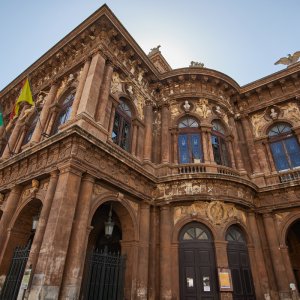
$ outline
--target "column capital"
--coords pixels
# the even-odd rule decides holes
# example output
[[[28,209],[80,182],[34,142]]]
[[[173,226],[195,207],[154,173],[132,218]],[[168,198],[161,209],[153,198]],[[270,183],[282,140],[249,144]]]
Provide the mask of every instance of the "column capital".
[[[82,177],[82,181],[88,181],[92,183],[95,183],[95,179],[93,175],[92,177],[92,175],[88,173],[84,173]]]

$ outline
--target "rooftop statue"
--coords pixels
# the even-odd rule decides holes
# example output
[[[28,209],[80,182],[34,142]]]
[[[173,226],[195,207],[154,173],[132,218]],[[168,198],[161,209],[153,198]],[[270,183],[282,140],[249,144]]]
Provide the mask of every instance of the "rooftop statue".
[[[204,67],[204,63],[193,61],[192,60],[189,67],[196,67],[203,68]]]
[[[283,64],[288,66],[296,63],[300,57],[300,51],[298,51],[293,54],[294,55],[288,54],[287,57],[283,57],[278,60],[278,61],[274,63],[275,65],[279,64]]]
[[[161,51],[158,49],[162,46],[160,45],[156,46],[158,47],[151,48],[149,54],[147,55],[152,55]]]

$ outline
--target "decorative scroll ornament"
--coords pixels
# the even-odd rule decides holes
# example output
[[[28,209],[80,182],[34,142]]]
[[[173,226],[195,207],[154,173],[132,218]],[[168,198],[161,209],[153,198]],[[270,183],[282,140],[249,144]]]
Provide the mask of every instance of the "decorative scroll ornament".
[[[189,206],[178,206],[174,208],[174,212],[173,219],[175,224],[181,219],[187,216],[193,217],[198,216],[208,220],[215,225],[221,225],[225,224],[228,220],[233,218],[245,224],[246,224],[246,215],[244,211],[239,210],[232,204],[226,204],[220,201],[216,201],[208,202],[197,201]]]

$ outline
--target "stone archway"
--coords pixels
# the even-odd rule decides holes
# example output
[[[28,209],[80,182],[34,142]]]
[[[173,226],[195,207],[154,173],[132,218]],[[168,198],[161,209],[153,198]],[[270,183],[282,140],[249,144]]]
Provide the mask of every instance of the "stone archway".
[[[296,281],[295,283],[297,286],[298,291],[300,291],[300,219],[298,219],[293,223],[291,224],[287,232],[286,237],[286,244],[288,247],[288,251],[291,265],[294,275]]]
[[[87,257],[84,270],[84,279],[82,285],[81,294],[84,300],[87,296],[90,297],[89,292],[91,284],[89,272],[91,271],[89,260],[93,255],[106,255],[111,256],[111,261],[118,261],[121,263],[118,267],[120,272],[125,262],[126,265],[125,272],[118,275],[114,273],[115,278],[119,277],[118,282],[114,282],[111,284],[116,284],[117,288],[121,286],[124,297],[130,299],[135,273],[134,269],[136,248],[134,223],[131,215],[125,206],[119,201],[110,200],[101,203],[95,211],[91,221],[91,231],[89,235],[87,246]],[[105,237],[105,223],[108,219],[110,208],[112,209],[112,220],[114,223],[114,229],[111,237]],[[95,284],[100,284],[96,288],[99,293],[101,293],[102,286],[100,282],[102,280],[100,275],[99,280]],[[115,295],[108,295],[110,299],[114,299]],[[119,283],[121,279],[124,283]]]
[[[17,298],[19,288],[25,268],[34,236],[37,224],[36,222],[40,213],[42,206],[42,202],[38,199],[33,199],[18,209],[9,226],[8,230],[8,234],[3,248],[2,259],[0,267],[1,273],[1,278],[3,281],[3,285],[0,297],[2,299],[13,300]]]

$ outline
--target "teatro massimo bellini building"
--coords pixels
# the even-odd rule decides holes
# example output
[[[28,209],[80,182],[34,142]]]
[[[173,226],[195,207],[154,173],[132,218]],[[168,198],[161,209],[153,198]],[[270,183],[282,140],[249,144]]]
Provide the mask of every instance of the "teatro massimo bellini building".
[[[300,149],[299,145],[300,129],[300,64],[296,62],[283,70],[240,87],[230,76],[194,63],[189,67],[172,70],[157,46],[147,56],[105,4],[57,44],[1,91],[0,95],[7,129],[1,129],[0,196],[0,259],[1,299],[234,299],[297,299],[300,282]],[[36,107],[23,105],[20,116],[10,122],[8,117],[18,96],[21,83],[28,76],[30,80]]]

